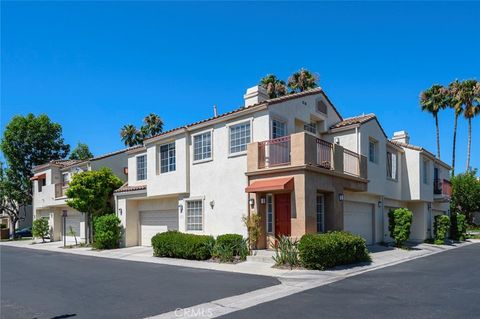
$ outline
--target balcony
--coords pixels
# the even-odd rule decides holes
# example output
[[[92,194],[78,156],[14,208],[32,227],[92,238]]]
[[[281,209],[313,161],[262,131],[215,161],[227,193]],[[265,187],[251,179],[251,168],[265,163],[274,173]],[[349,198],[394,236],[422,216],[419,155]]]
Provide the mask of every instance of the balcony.
[[[450,181],[443,179],[435,179],[434,182],[434,187],[433,191],[434,195],[440,195],[434,197],[450,198],[452,193],[452,186]]]
[[[312,135],[301,132],[271,140],[248,144],[248,172],[286,167],[310,165],[330,171],[356,177],[367,178],[367,166],[366,158],[339,145],[333,144],[324,140],[316,138]]]
[[[55,184],[55,198],[61,198],[66,197],[66,191],[68,187],[68,185],[64,185],[63,183],[59,183]]]

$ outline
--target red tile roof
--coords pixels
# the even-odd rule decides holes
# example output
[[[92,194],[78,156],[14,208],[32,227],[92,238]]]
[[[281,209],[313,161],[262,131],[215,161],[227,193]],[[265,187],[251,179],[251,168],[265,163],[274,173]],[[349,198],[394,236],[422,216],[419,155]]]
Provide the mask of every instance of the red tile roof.
[[[129,186],[128,183],[126,183],[123,185],[118,189],[113,192],[116,193],[120,193],[134,191],[142,190],[146,190],[147,186],[145,185]]]
[[[344,120],[337,123],[331,126],[331,129],[339,128],[357,124],[362,124],[376,118],[376,115],[372,113],[369,113],[371,114],[356,116],[352,117],[344,119]]]

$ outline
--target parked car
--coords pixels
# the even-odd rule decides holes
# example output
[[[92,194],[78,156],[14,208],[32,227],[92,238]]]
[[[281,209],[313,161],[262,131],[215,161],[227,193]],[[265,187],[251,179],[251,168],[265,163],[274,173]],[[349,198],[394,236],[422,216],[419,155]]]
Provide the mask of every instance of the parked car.
[[[32,237],[32,229],[31,227],[27,227],[25,228],[20,229],[16,231],[15,232],[15,238],[30,237]]]

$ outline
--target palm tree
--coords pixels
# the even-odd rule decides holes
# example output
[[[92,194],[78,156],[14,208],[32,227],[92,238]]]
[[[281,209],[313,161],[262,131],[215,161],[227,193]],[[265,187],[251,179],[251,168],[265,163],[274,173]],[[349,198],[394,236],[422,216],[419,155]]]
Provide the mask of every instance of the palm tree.
[[[144,118],[144,124],[141,128],[141,131],[144,138],[153,136],[158,134],[162,132],[163,130],[163,120],[157,115],[153,113],[150,114]]]
[[[122,140],[125,144],[127,146],[131,147],[140,144],[143,140],[141,132],[140,132],[134,125],[130,124],[128,125],[124,125],[122,128],[120,133]]]
[[[458,92],[460,88],[460,81],[456,80],[450,84],[448,89],[449,91],[449,107],[454,110],[454,122],[453,139],[452,162],[452,176],[454,176],[455,169],[456,149],[456,141],[457,129],[458,119],[459,115],[463,113],[463,104],[458,100],[455,97]]]
[[[422,110],[430,113],[434,116],[435,120],[436,129],[437,151],[437,155],[440,160],[440,136],[438,118],[438,112],[441,110],[446,108],[449,102],[448,97],[449,96],[448,91],[445,87],[441,85],[435,84],[430,88],[424,91],[420,95],[420,103]]]
[[[318,87],[318,76],[303,68],[298,71],[294,73],[290,76],[288,80],[288,84],[287,84],[291,91],[290,93],[302,92],[313,88]]]
[[[454,97],[457,101],[463,105],[463,113],[464,117],[468,120],[468,138],[466,170],[468,171],[470,168],[471,146],[471,136],[472,130],[471,125],[472,119],[480,113],[480,83],[476,80],[465,80],[460,83],[458,88],[455,92]]]
[[[269,74],[267,75],[261,79],[259,84],[263,86],[267,91],[269,98],[275,98],[286,95],[287,93],[287,88],[285,82],[286,81],[280,80],[273,74]]]

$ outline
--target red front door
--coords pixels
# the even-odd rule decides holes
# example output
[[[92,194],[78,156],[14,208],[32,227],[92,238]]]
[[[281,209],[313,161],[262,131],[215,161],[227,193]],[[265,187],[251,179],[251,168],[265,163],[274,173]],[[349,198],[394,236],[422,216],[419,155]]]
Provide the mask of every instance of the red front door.
[[[278,237],[283,235],[287,236],[291,236],[291,198],[289,193],[287,194],[278,194],[274,195],[275,199],[275,207],[274,205],[275,213],[275,236]]]

